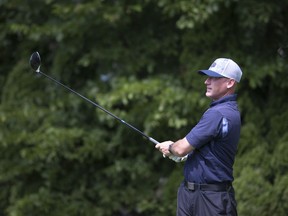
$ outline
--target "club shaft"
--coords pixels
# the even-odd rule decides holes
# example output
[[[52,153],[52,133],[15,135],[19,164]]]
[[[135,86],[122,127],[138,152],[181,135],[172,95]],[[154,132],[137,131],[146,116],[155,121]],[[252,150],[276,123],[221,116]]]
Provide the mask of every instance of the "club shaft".
[[[47,75],[39,70],[37,70],[37,73],[39,73],[49,79],[55,82],[59,85],[63,87],[73,93],[80,97],[86,101],[90,103],[104,112],[116,119],[123,124],[137,132],[150,141],[155,144],[158,144],[159,142],[151,137],[150,137],[132,125],[126,122],[122,119],[115,115],[98,104],[94,102],[77,92],[53,78]]]

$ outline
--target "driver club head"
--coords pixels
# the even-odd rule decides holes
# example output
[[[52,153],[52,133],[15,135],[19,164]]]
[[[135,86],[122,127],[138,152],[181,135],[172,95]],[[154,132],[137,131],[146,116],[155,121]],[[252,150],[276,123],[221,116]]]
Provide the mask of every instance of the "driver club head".
[[[30,65],[32,69],[39,73],[40,71],[41,60],[40,55],[38,52],[35,52],[31,55],[30,60]]]

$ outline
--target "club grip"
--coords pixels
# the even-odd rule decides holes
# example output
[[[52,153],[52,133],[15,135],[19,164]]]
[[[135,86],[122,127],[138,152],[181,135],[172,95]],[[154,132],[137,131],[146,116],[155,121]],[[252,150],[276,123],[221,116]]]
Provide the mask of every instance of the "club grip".
[[[149,141],[153,142],[155,145],[159,143],[159,142],[151,137],[149,137]]]
[[[155,145],[159,143],[159,142],[151,137],[149,137],[149,141],[153,142]],[[163,153],[163,158],[167,158],[166,157]]]

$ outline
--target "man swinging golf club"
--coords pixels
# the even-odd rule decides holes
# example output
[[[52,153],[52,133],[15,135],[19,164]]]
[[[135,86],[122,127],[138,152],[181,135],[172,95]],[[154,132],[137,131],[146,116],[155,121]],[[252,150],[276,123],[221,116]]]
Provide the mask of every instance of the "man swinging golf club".
[[[184,180],[178,188],[177,207],[177,216],[204,216],[227,215],[233,216],[237,215],[235,196],[234,190],[232,185],[233,179],[233,166],[240,134],[241,121],[236,98],[235,89],[241,78],[242,72],[240,68],[233,60],[225,58],[219,58],[214,61],[208,70],[200,70],[199,73],[208,76],[205,81],[206,89],[206,96],[212,99],[212,103],[195,127],[182,139],[175,142],[167,141],[160,143],[155,146],[163,154],[173,160],[188,155],[184,168]]]
[[[42,75],[83,99],[119,121],[140,134],[156,145],[155,147],[160,150],[162,154],[177,162],[186,161],[184,171],[184,180],[178,190],[178,195],[177,216],[191,216],[198,215],[202,216],[217,215],[237,215],[234,191],[232,186],[233,176],[233,166],[240,134],[240,114],[237,106],[235,90],[236,84],[240,82],[242,72],[238,65],[230,59],[222,58],[215,60],[208,70],[201,70],[200,73],[208,76],[205,82],[207,87],[206,96],[213,100],[209,108],[204,114],[197,125],[183,138],[176,142],[168,141],[160,143],[104,108],[65,85],[51,77],[40,71],[41,61],[39,53],[35,51],[30,58],[30,65],[37,73]]]

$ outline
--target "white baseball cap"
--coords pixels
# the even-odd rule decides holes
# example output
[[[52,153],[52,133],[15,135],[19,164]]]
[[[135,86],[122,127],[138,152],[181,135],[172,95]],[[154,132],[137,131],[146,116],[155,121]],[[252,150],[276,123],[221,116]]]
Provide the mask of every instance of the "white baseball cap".
[[[233,79],[237,82],[239,83],[241,79],[242,75],[242,72],[239,66],[233,60],[225,58],[218,58],[212,63],[208,70],[200,70],[199,73],[207,75],[211,77],[224,77]]]

